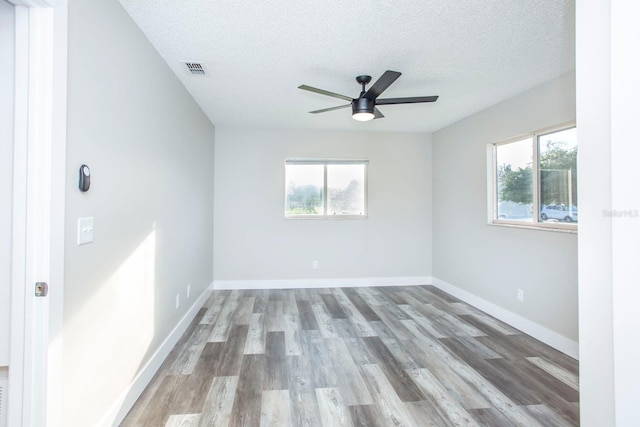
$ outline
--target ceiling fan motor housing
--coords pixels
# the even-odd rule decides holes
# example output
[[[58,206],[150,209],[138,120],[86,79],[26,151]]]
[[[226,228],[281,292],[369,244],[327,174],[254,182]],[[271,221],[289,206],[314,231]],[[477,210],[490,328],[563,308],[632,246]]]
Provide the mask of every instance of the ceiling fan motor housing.
[[[373,113],[375,105],[374,100],[369,99],[361,97],[352,101],[352,114],[363,113]]]

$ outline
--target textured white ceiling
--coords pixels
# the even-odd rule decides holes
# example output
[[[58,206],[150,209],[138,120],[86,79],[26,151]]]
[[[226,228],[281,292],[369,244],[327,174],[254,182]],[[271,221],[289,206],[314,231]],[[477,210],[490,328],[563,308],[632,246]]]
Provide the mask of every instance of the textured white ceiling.
[[[574,0],[188,0],[119,0],[216,126],[249,128],[346,129],[411,132],[431,132],[548,80],[574,69]],[[350,108],[313,115],[307,111],[341,105],[344,101],[296,89],[301,83],[357,98],[360,88],[354,77],[360,74],[370,74],[375,81],[387,69],[404,73],[385,93],[383,97],[440,95],[440,100],[430,104],[379,106],[386,118],[363,123],[350,119]],[[181,63],[185,61],[202,62],[207,72],[207,76],[192,76]]]

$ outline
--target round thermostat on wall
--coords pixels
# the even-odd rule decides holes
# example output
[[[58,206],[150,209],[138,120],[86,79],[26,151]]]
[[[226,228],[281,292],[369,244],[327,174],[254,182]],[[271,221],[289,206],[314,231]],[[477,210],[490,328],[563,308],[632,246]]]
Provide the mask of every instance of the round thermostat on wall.
[[[83,164],[80,168],[79,171],[79,187],[80,191],[85,192],[89,190],[90,186],[90,168],[86,165]]]

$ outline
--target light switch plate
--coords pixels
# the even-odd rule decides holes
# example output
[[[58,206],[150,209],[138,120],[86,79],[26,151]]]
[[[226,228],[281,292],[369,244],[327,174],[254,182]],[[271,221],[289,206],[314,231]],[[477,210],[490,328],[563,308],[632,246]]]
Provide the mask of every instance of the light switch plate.
[[[85,218],[78,218],[77,240],[77,244],[81,245],[93,242],[93,217],[87,217]]]

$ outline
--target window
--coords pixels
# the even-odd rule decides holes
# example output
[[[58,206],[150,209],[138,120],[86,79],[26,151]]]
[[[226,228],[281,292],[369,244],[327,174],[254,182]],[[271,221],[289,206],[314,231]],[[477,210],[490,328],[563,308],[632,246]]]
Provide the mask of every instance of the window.
[[[357,218],[366,217],[367,169],[368,162],[364,160],[310,160],[288,159],[285,163],[285,218],[342,218],[346,217]]]
[[[551,228],[575,229],[578,221],[577,178],[577,142],[575,125],[536,133],[528,136],[505,142],[493,144],[491,148],[492,159],[491,204],[493,208],[490,213],[492,222],[498,224],[529,225]]]

